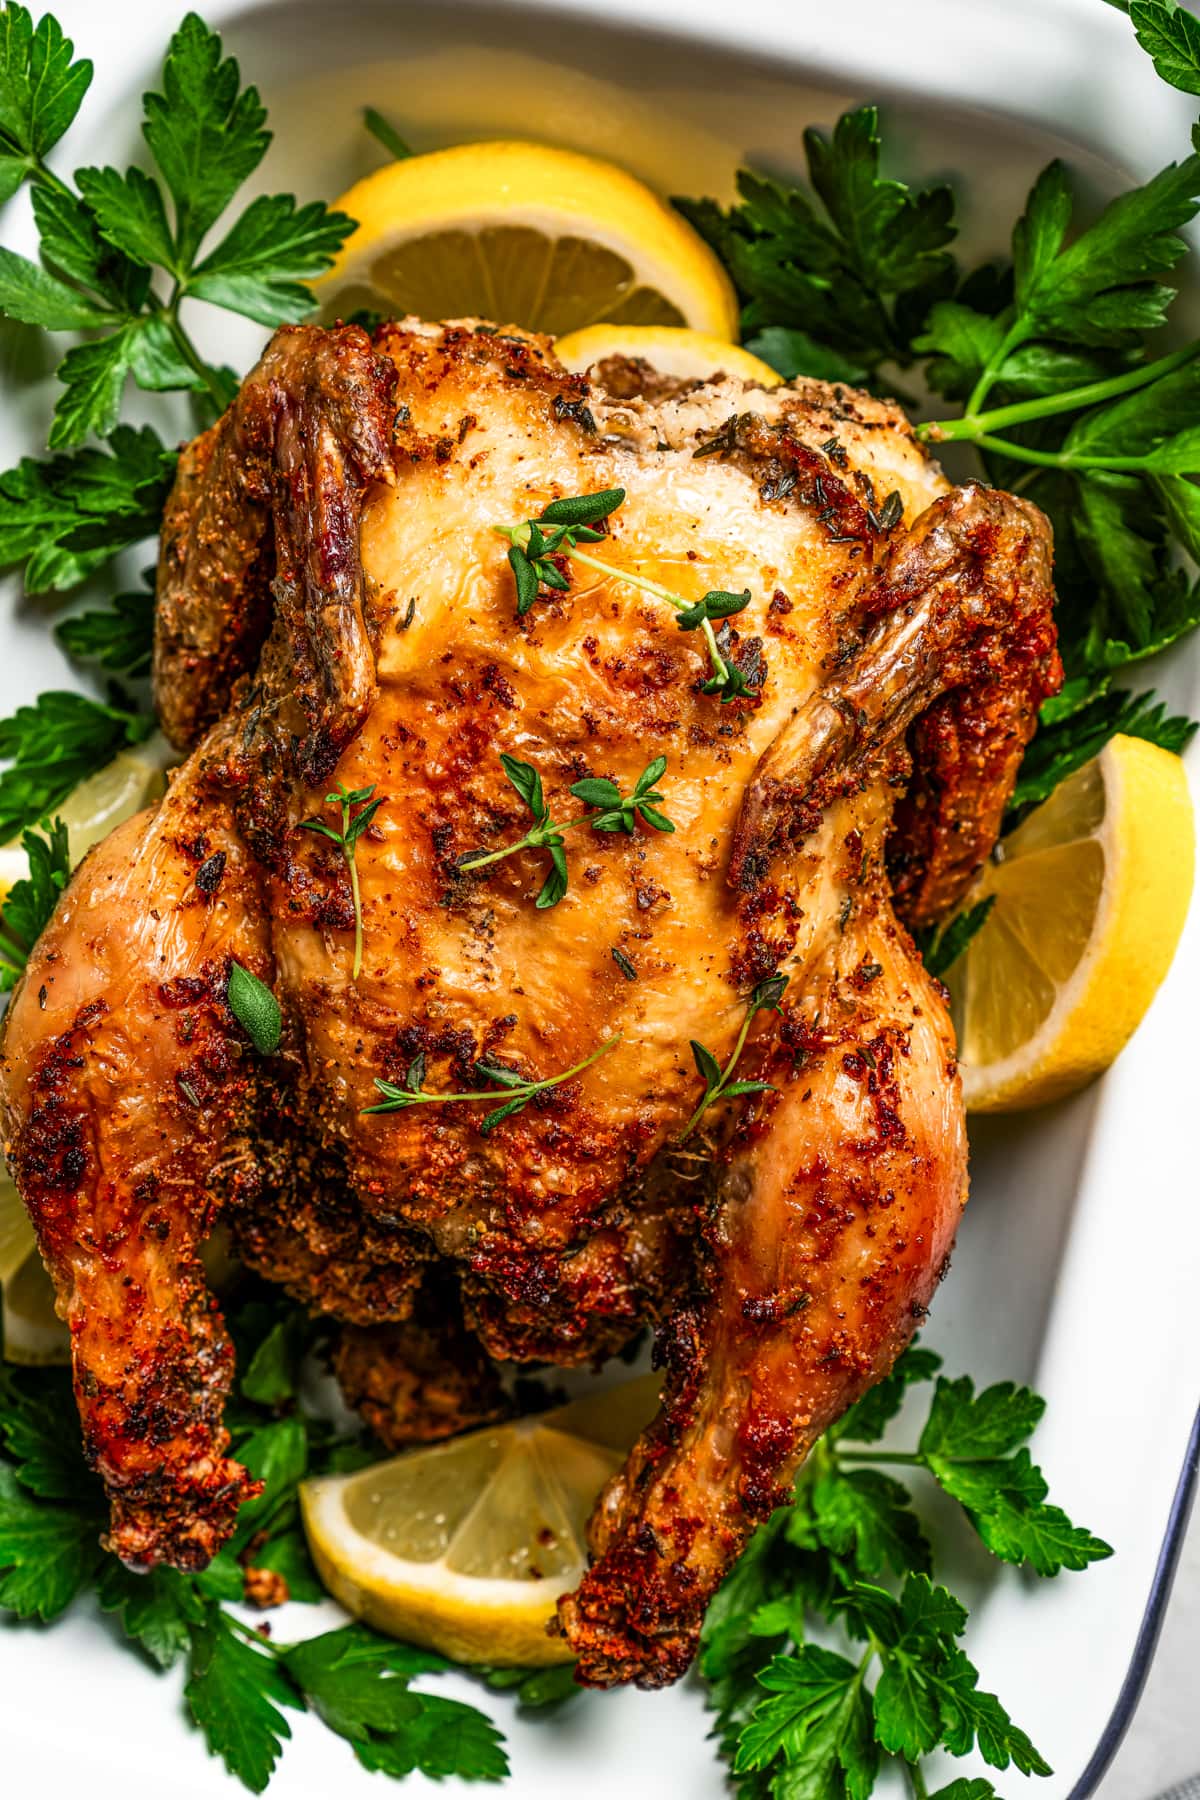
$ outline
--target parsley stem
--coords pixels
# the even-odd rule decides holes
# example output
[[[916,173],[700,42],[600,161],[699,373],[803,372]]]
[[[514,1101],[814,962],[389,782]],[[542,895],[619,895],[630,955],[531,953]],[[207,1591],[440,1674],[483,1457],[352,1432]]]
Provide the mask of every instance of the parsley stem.
[[[201,379],[219,415],[225,411],[227,401],[215,372],[202,358],[178,317],[178,305],[180,297],[178,290],[168,305],[159,308],[175,345],[183,359]]]
[[[968,417],[975,416],[982,410],[983,404],[1001,369],[1011,352],[1021,344],[1027,334],[1027,329],[1019,320],[1014,320],[1001,342],[986,363],[970,396],[965,410]]]
[[[914,1800],[929,1800],[929,1791],[923,1773],[919,1764],[915,1762],[905,1761],[904,1766]]]
[[[282,1660],[283,1650],[262,1634],[260,1630],[248,1625],[226,1608],[221,1608],[221,1614],[224,1622],[257,1650],[268,1652],[275,1660]]]
[[[1117,376],[1086,384],[1074,389],[982,412],[970,409],[959,419],[928,422],[917,427],[917,435],[926,441],[943,442],[966,440],[976,442],[993,433],[1013,426],[1066,412],[1077,411],[1139,389],[1188,364],[1200,353],[1200,342]]]
[[[924,1460],[920,1454],[882,1451],[878,1452],[861,1451],[840,1446],[835,1454],[838,1461],[849,1460],[862,1463],[897,1464],[916,1466],[923,1466]]]
[[[50,190],[71,200],[74,204],[78,205],[78,196],[40,159],[34,159],[30,164],[28,170],[29,179]]]
[[[1057,452],[1039,451],[1008,439],[982,434],[971,440],[975,447],[1039,467],[1062,469],[1092,469],[1134,473],[1155,472],[1147,469],[1148,459],[1152,452],[1123,456],[1075,455],[1068,451]]]

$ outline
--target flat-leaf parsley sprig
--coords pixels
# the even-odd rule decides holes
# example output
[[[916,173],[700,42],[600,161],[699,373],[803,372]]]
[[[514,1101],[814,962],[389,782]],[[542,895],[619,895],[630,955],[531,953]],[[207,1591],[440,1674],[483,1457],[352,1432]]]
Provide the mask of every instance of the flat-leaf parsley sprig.
[[[577,1077],[620,1044],[622,1034],[617,1033],[572,1067],[551,1077],[535,1079],[524,1078],[516,1071],[491,1062],[475,1063],[476,1076],[496,1084],[491,1089],[456,1092],[427,1092],[423,1086],[426,1070],[426,1055],[420,1051],[409,1066],[402,1086],[376,1077],[373,1083],[383,1097],[381,1102],[362,1109],[365,1114],[381,1114],[402,1111],[417,1105],[494,1102],[501,1097],[497,1090],[506,1090],[507,1098],[480,1122],[480,1135],[487,1136],[503,1121],[520,1113],[538,1096]]]
[[[72,61],[73,49],[52,17],[33,28],[28,11],[10,0],[0,20],[0,152],[0,194],[29,179],[40,240],[40,264],[0,249],[0,312],[47,330],[96,333],[64,357],[58,373],[65,386],[56,408],[49,445],[58,450],[113,431],[127,377],[150,390],[190,389],[201,393],[220,412],[236,392],[237,377],[204,361],[180,319],[184,300],[205,301],[272,327],[305,317],[315,304],[305,283],[327,269],[354,222],[319,203],[298,207],[292,195],[266,195],[253,199],[217,244],[201,255],[205,238],[262,159],[271,141],[258,91],[241,87],[237,62],[223,57],[220,37],[190,12],[171,40],[162,71],[162,90],[145,95],[143,134],[158,171],[80,168],[73,189],[47,166],[45,154],[72,122],[91,80],[91,64]]]
[[[569,793],[595,810],[570,820],[555,822],[550,817],[541,779],[535,767],[503,752],[499,757],[506,777],[533,815],[535,823],[519,840],[494,852],[471,852],[456,864],[461,873],[474,872],[527,849],[545,849],[551,857],[551,868],[534,904],[542,910],[555,906],[568,890],[569,875],[562,833],[586,825],[602,832],[633,832],[639,818],[658,833],[674,833],[675,825],[658,809],[665,796],[654,786],[667,769],[667,759],[659,755],[640,774],[629,796],[623,796],[616,784],[606,778],[585,778],[572,785]]]
[[[780,1002],[788,984],[789,977],[776,974],[758,984],[748,998],[746,1012],[729,1058],[723,1068],[711,1050],[695,1040],[690,1041],[697,1072],[705,1084],[705,1092],[678,1141],[682,1143],[688,1139],[710,1107],[719,1101],[753,1093],[773,1091],[772,1084],[763,1080],[734,1081],[732,1078],[745,1046],[751,1022],[762,1011],[780,1011]]]
[[[446,1659],[350,1624],[298,1643],[269,1640],[226,1607],[242,1602],[249,1571],[274,1574],[293,1603],[316,1604],[326,1597],[310,1561],[300,1518],[299,1487],[306,1477],[363,1466],[371,1454],[303,1410],[299,1390],[302,1356],[313,1341],[314,1325],[282,1295],[244,1282],[225,1307],[242,1371],[238,1393],[226,1410],[234,1454],[266,1487],[261,1499],[243,1510],[234,1539],[203,1571],[189,1573],[161,1567],[136,1575],[100,1548],[106,1509],[98,1480],[85,1465],[67,1370],[0,1368],[0,1612],[8,1622],[53,1620],[84,1595],[114,1621],[113,1648],[125,1641],[145,1667],[182,1667],[188,1715],[232,1776],[253,1794],[264,1791],[291,1734],[287,1714],[308,1710],[344,1739],[360,1764],[398,1779],[418,1769],[431,1778],[499,1781],[508,1771],[502,1740],[486,1714],[447,1695],[409,1686],[414,1677],[448,1670]],[[527,1680],[526,1671],[489,1671],[489,1685],[515,1687],[524,1708],[557,1701],[562,1694]]]
[[[918,1344],[818,1442],[801,1472],[794,1499],[760,1528],[709,1608],[702,1632],[700,1666],[717,1719],[716,1735],[743,1800],[810,1794],[863,1800],[874,1791],[882,1764],[895,1758],[916,1800],[930,1793],[920,1764],[937,1747],[962,1756],[975,1749],[991,1767],[1047,1775],[1050,1767],[995,1695],[986,1691],[959,1642],[968,1618],[962,1603],[933,1580],[933,1552],[906,1486],[885,1470],[923,1469],[954,1499],[991,1553],[1049,1578],[1111,1555],[1110,1547],[1047,1502],[1045,1479],[1024,1447],[1045,1409],[1038,1395],[1006,1382],[976,1393],[970,1380],[939,1377],[940,1358]],[[908,1388],[937,1379],[933,1399],[915,1451],[874,1449],[904,1403]],[[992,1783],[978,1778],[941,1789],[936,1800],[997,1800]],[[807,1643],[809,1617],[844,1635],[845,1651]]]
[[[702,630],[713,672],[701,691],[719,696],[723,703],[754,695],[754,685],[737,664],[726,656],[712,625],[744,610],[752,600],[749,588],[740,593],[712,589],[694,601],[643,575],[598,558],[577,546],[600,541],[605,534],[595,527],[622,506],[627,494],[621,487],[560,499],[549,504],[538,518],[518,524],[493,526],[494,532],[510,541],[508,557],[516,585],[518,617],[526,615],[544,587],[564,592],[570,581],[560,564],[567,560],[585,565],[612,580],[620,581],[673,606],[681,631]]]
[[[326,795],[326,805],[340,808],[341,820],[340,829],[319,818],[301,821],[299,828],[324,836],[340,848],[349,875],[354,915],[354,946],[352,978],[356,982],[361,972],[363,949],[363,931],[361,901],[356,855],[358,839],[371,823],[380,807],[384,804],[384,796],[375,797],[375,784],[361,789],[349,791],[340,782],[336,790]]]
[[[1028,495],[1050,518],[1055,537],[1056,624],[1069,682],[1044,706],[1032,748],[1041,798],[1119,730],[1179,750],[1193,729],[1186,719],[1166,717],[1151,695],[1116,690],[1113,677],[1200,626],[1200,429],[1200,342],[1161,352],[1154,336],[1168,319],[1176,288],[1165,278],[1186,251],[1181,229],[1195,224],[1200,205],[1200,153],[1187,156],[1115,198],[1079,230],[1068,178],[1060,162],[1042,171],[1012,235],[1012,260],[961,272],[952,256],[953,198],[945,187],[918,190],[881,173],[885,156],[874,107],[845,114],[830,137],[808,132],[809,189],[742,171],[739,204],[728,211],[709,200],[677,202],[729,268],[741,295],[748,344],[783,374],[857,380],[894,392],[889,364],[920,364],[928,386],[963,409],[917,427],[927,442],[968,444],[981,456],[988,480]],[[1164,79],[1188,93],[1200,92],[1200,26],[1176,0],[1131,0],[1128,9],[1139,40]],[[1014,807],[1028,805],[1031,785],[1023,770]]]

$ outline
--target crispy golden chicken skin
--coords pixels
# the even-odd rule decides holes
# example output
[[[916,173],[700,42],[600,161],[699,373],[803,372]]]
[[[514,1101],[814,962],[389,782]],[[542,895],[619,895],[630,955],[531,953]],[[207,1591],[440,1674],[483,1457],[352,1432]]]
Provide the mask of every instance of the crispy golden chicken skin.
[[[228,1455],[220,1408],[231,1377],[229,1346],[196,1251],[220,1211],[249,1263],[348,1330],[336,1360],[350,1396],[393,1443],[459,1428],[504,1406],[491,1359],[595,1362],[653,1322],[666,1375],[662,1411],[597,1505],[591,1571],[560,1612],[585,1682],[663,1684],[688,1666],[708,1599],[821,1430],[889,1367],[923,1315],[945,1266],[966,1192],[966,1146],[951,1024],[907,930],[952,909],[990,847],[1040,700],[1057,685],[1048,525],[1028,503],[982,487],[951,488],[894,406],[816,382],[766,391],[726,379],[685,387],[612,362],[590,384],[561,370],[547,341],[482,326],[403,324],[280,331],[221,423],[185,451],[162,534],[155,677],[163,727],[189,755],[164,801],[94,850],[68,887],[7,1015],[2,1082],[7,1149],[70,1326],[84,1443],[112,1498],[111,1547],[133,1565],[201,1565],[227,1536],[251,1482]],[[705,693],[705,644],[663,603],[583,565],[518,619],[506,543],[492,528],[536,516],[553,499],[620,486],[627,494],[596,554],[685,594],[751,590],[722,637],[751,691],[730,706]],[[554,818],[577,816],[571,783],[603,775],[628,788],[656,755],[674,833],[569,833],[570,888],[553,911],[535,908],[545,857],[533,850],[466,873],[468,853],[514,841],[529,823],[498,762],[503,751],[537,767]],[[469,1103],[364,1111],[420,1057],[428,1092],[475,1089],[481,1058],[538,1079],[575,1067],[611,1038],[607,1054],[489,1131]],[[726,1062],[758,982],[788,976],[779,1010],[755,1016],[740,1074],[771,1087],[711,1110],[684,1147],[678,1140],[700,1097],[690,1039]],[[339,847],[305,829],[336,782],[383,798],[357,849],[365,954],[354,980],[352,893]],[[285,1020],[278,1053],[257,1057],[227,1004],[233,960],[274,986]]]

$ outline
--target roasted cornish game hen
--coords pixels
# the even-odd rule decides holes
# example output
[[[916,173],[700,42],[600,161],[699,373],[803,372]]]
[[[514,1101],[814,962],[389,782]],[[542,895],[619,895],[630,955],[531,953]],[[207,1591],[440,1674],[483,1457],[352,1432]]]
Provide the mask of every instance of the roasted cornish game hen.
[[[112,1500],[110,1547],[133,1567],[205,1565],[255,1486],[228,1454],[221,1418],[233,1357],[198,1249],[222,1218],[244,1262],[341,1326],[333,1356],[349,1398],[393,1447],[497,1416],[499,1363],[598,1364],[651,1323],[666,1379],[661,1411],[595,1507],[591,1568],[559,1613],[585,1683],[663,1685],[687,1668],[708,1600],[817,1437],[897,1357],[943,1275],[966,1194],[966,1142],[951,1020],[909,932],[948,913],[989,851],[1040,700],[1058,684],[1047,523],[1028,502],[982,486],[951,487],[894,405],[814,381],[768,390],[725,378],[685,385],[616,359],[583,378],[563,372],[547,340],[480,324],[282,329],[222,420],[184,451],[161,542],[155,678],[162,727],[187,756],[160,805],[123,825],[78,869],[36,951],[6,1021],[3,1082],[7,1150],[68,1321],[86,1449]],[[553,501],[615,489],[625,497],[581,542],[608,573],[551,547],[540,592],[518,594],[502,527],[537,519]],[[564,897],[544,905],[545,847],[464,869],[526,833],[531,816],[500,755],[535,771],[570,868]],[[624,794],[660,759],[658,820],[598,830],[570,788],[607,779]],[[274,990],[284,1019],[277,1050],[256,1049],[228,999],[235,964]],[[610,571],[630,571],[693,602],[717,594],[715,643],[733,696],[712,692],[706,628]],[[693,1039],[723,1068],[750,1019],[735,1093],[685,1131],[706,1090]],[[338,826],[338,786],[357,809],[378,800],[349,858],[309,821]]]

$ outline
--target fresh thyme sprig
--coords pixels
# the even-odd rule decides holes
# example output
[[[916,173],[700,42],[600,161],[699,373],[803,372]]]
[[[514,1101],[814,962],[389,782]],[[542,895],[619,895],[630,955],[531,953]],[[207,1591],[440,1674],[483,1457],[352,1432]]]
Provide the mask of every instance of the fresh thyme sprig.
[[[472,852],[456,866],[463,872],[472,872],[527,849],[545,849],[551,857],[551,869],[534,905],[543,910],[555,906],[567,891],[569,878],[562,833],[589,824],[598,831],[632,833],[639,817],[651,828],[662,833],[674,833],[675,825],[655,806],[665,798],[654,786],[667,768],[667,759],[661,755],[653,760],[639,776],[630,795],[624,797],[615,783],[605,778],[586,778],[571,785],[570,794],[598,810],[559,823],[551,820],[539,773],[533,766],[503,752],[499,757],[506,777],[534,816],[535,824],[518,841],[490,853]]]
[[[708,1109],[718,1101],[752,1093],[773,1091],[771,1083],[761,1080],[735,1082],[731,1079],[744,1049],[751,1023],[760,1011],[777,1011],[789,978],[777,974],[758,984],[749,997],[746,1014],[731,1054],[723,1069],[710,1050],[695,1040],[690,1041],[697,1070],[705,1085],[705,1093],[678,1140],[681,1144],[691,1135]]]
[[[349,875],[354,913],[354,951],[352,979],[357,981],[361,971],[363,948],[363,933],[360,891],[356,861],[356,848],[358,840],[384,802],[384,795],[373,799],[375,785],[350,792],[340,783],[335,791],[326,795],[326,804],[339,807],[341,814],[341,831],[319,819],[309,819],[301,822],[299,828],[325,836],[341,849]]]
[[[480,1135],[487,1136],[501,1121],[521,1113],[533,1098],[576,1077],[609,1052],[622,1040],[618,1032],[574,1066],[551,1077],[531,1081],[502,1065],[480,1062],[475,1064],[476,1074],[482,1079],[489,1080],[508,1093],[504,1103],[486,1116],[480,1124]],[[374,1085],[384,1097],[381,1102],[363,1109],[363,1114],[379,1114],[401,1111],[416,1105],[492,1101],[499,1097],[495,1090],[434,1093],[423,1090],[427,1058],[422,1050],[410,1064],[402,1086],[375,1077]]]
[[[712,589],[694,601],[639,573],[613,565],[579,549],[578,544],[599,542],[605,534],[594,528],[620,507],[626,497],[624,489],[614,488],[587,495],[568,497],[550,503],[538,518],[514,525],[496,525],[492,529],[510,542],[508,558],[516,584],[518,617],[523,617],[534,604],[543,586],[559,592],[569,588],[569,578],[559,563],[568,558],[667,602],[678,612],[677,623],[682,631],[702,630],[713,672],[701,691],[718,695],[724,704],[753,693],[750,681],[736,664],[726,658],[712,624],[744,610],[751,600],[749,588],[740,593]]]

